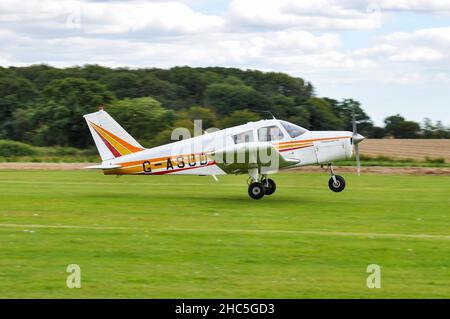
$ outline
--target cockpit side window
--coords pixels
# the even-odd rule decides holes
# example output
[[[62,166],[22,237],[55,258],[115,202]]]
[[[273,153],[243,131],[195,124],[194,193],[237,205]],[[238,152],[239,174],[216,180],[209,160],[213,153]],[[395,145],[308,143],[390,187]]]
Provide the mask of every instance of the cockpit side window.
[[[253,130],[249,130],[235,135],[233,135],[233,140],[235,144],[246,143],[252,142],[254,141],[253,136]]]
[[[280,121],[283,126],[286,130],[292,139],[299,136],[306,132],[307,132],[307,130],[301,127],[288,122],[282,121]]]
[[[264,142],[281,140],[284,136],[282,132],[278,126],[274,125],[273,126],[269,126],[260,128],[258,130],[258,138],[260,142]]]

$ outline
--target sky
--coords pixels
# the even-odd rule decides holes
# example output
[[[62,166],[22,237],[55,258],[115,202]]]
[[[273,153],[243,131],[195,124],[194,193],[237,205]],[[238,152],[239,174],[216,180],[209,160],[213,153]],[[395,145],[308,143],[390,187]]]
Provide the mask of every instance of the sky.
[[[408,119],[421,122],[426,116],[450,125],[450,0],[258,0],[175,0],[171,1],[33,0],[0,0],[0,66],[23,66],[43,63],[59,67],[89,64],[131,68],[154,67],[168,68],[179,65],[233,67],[281,72],[300,77],[313,84],[317,95],[338,99],[351,98],[358,100],[377,125],[382,125],[384,117],[399,113]]]

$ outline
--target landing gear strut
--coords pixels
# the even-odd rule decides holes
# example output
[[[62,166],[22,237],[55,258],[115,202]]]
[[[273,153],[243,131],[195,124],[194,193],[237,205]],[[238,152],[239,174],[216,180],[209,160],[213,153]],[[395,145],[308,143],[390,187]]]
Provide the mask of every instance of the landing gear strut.
[[[271,195],[275,192],[276,188],[276,183],[271,179],[266,177],[268,175],[260,175],[257,169],[252,169],[248,171],[250,176],[249,180],[248,195],[253,199],[260,199],[266,195]]]
[[[340,192],[344,189],[346,185],[345,180],[342,176],[338,175],[335,175],[332,165],[333,164],[328,164],[328,166],[331,177],[328,184],[330,189],[334,192]]]
[[[265,195],[272,195],[276,190],[276,185],[275,181],[269,178],[265,178],[263,179],[262,180],[262,184],[264,185],[265,189]]]

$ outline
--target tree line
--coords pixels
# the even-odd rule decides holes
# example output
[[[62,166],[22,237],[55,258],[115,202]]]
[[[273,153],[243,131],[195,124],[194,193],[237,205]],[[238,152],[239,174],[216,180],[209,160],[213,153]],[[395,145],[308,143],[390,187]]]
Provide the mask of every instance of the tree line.
[[[57,68],[46,65],[34,65],[26,67],[0,68],[0,139],[16,140],[37,146],[68,146],[84,148],[93,144],[82,115],[96,111],[101,104],[123,126],[145,146],[149,147],[169,142],[172,129],[176,127],[193,128],[193,119],[203,119],[203,129],[211,127],[224,128],[266,118],[269,112],[277,117],[297,124],[312,130],[352,130],[352,114],[355,113],[359,132],[368,137],[381,138],[388,136],[399,138],[450,138],[449,129],[440,122],[433,123],[430,119],[425,119],[423,124],[408,121],[398,114],[385,118],[385,127],[375,126],[358,101],[351,99],[337,100],[316,95],[312,84],[298,77],[293,77],[283,73],[217,67],[195,68],[185,66],[168,69],[150,68],[146,69],[110,68],[94,65],[86,65],[81,67]]]

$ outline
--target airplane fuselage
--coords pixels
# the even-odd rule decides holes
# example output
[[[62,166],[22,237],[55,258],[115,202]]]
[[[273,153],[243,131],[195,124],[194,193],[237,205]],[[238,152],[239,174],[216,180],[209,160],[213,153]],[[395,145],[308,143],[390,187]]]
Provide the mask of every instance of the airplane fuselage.
[[[247,173],[247,171],[240,171],[228,163],[219,163],[212,158],[211,153],[237,144],[243,145],[252,143],[269,144],[280,153],[283,158],[289,160],[291,164],[279,165],[276,169],[281,169],[318,164],[327,164],[334,161],[351,158],[352,154],[352,132],[344,131],[305,131],[297,137],[292,137],[279,120],[273,119],[247,123],[247,124],[213,132],[137,152],[105,161],[101,164],[106,167],[110,165],[117,168],[103,170],[106,175],[140,174],[151,175],[174,174],[205,175],[220,175],[230,173]],[[279,129],[275,140],[268,140],[266,135],[261,142],[261,129],[274,127]]]

